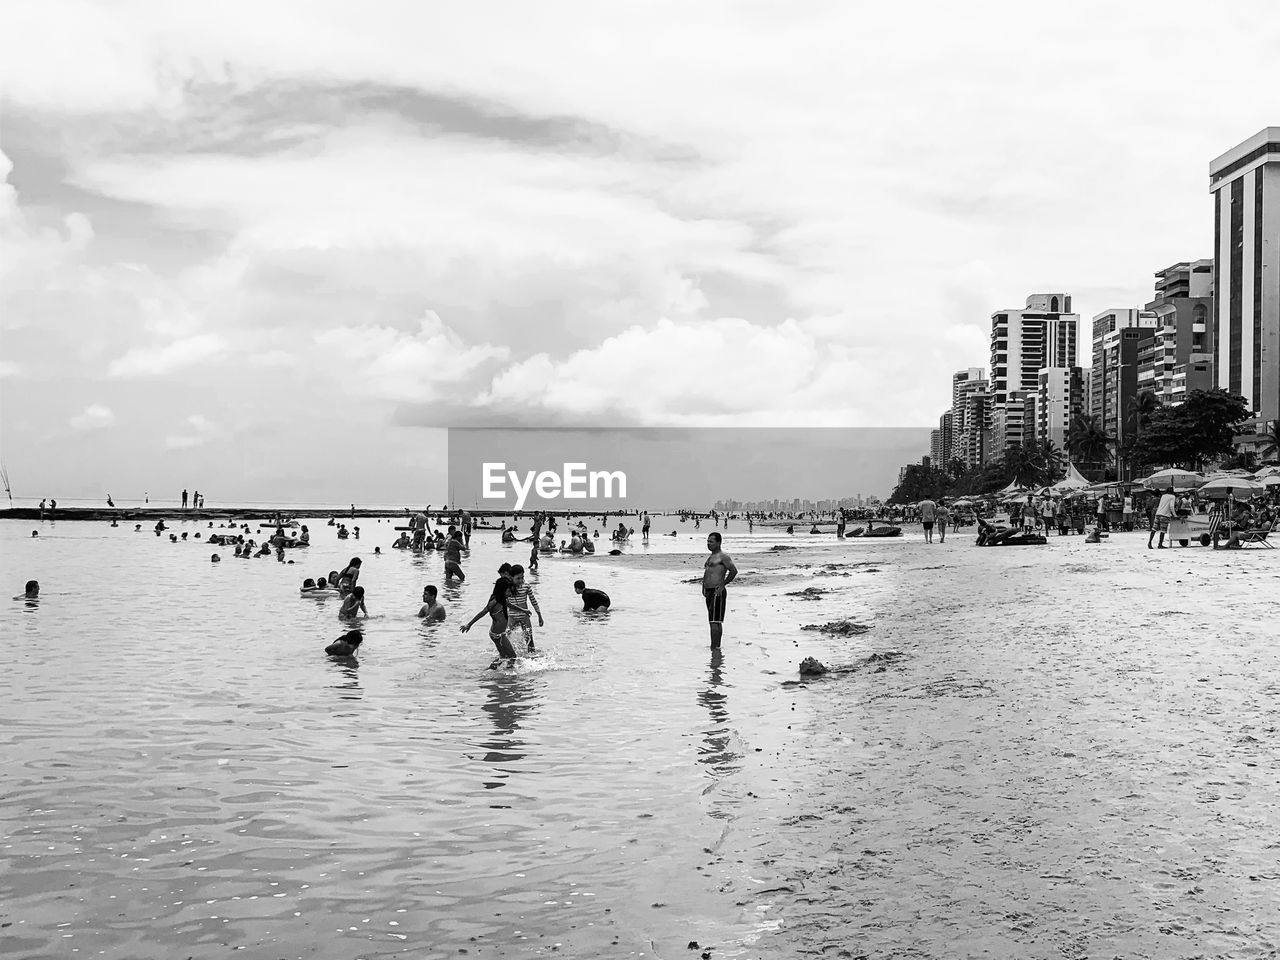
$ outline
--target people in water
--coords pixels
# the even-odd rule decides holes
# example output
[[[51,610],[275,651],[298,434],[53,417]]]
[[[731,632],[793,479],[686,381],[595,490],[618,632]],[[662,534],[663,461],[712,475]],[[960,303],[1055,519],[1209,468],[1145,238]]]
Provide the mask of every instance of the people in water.
[[[579,579],[574,582],[574,592],[582,598],[584,611],[606,610],[610,609],[611,601],[609,595],[601,590],[587,587],[584,581]]]
[[[350,589],[354,589],[358,584],[362,561],[359,557],[352,557],[348,565],[343,569],[339,575],[339,583],[344,578],[348,580]]]
[[[356,653],[363,641],[363,634],[358,630],[351,630],[325,648],[326,654],[333,657],[351,657]]]
[[[19,600],[37,600],[39,597],[40,586],[37,580],[28,580],[25,585],[24,592],[12,599]]]
[[[717,650],[721,645],[723,625],[727,604],[727,585],[736,578],[738,571],[730,556],[722,550],[722,538],[718,530],[708,534],[707,545],[710,554],[704,564],[704,573],[702,581],[702,591],[707,611],[710,633],[710,647]]]
[[[360,586],[354,586],[349,594],[345,596],[339,610],[338,615],[340,619],[353,619],[360,614],[368,616],[368,612],[364,602],[365,592],[364,588]]]
[[[211,554],[211,562],[216,563],[221,562],[221,557],[216,553]]]
[[[463,534],[455,529],[445,543],[444,550],[444,574],[446,582],[455,576],[460,582],[466,579],[461,566],[461,551],[464,544]]]
[[[513,586],[509,596],[510,623],[513,632],[518,629],[523,630],[527,640],[527,649],[531,652],[535,650],[534,635],[531,620],[531,611],[537,615],[539,629],[545,625],[536,596],[531,587],[525,581],[525,568],[517,563],[511,567],[509,577]]]
[[[446,608],[438,601],[438,589],[433,585],[426,585],[423,591],[423,604],[418,612],[418,616],[428,623],[445,621],[446,617]]]
[[[473,625],[486,615],[490,616],[489,636],[498,652],[499,657],[491,666],[495,667],[504,660],[510,663],[514,662],[516,654],[508,634],[510,627],[508,598],[512,588],[512,582],[505,577],[499,577],[494,585],[493,591],[486,602],[485,607],[460,629],[465,634]]]

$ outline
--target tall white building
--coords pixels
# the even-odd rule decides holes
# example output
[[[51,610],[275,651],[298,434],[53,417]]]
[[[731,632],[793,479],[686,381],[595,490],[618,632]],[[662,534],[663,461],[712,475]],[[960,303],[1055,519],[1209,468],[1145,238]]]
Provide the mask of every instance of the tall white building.
[[[1268,127],[1210,162],[1210,191],[1214,196],[1215,224],[1214,259],[1215,284],[1213,353],[1216,385],[1243,396],[1264,422],[1280,418],[1280,127]]]
[[[1040,370],[1050,367],[1077,367],[1077,332],[1079,316],[1071,311],[1071,296],[1063,293],[1029,295],[1024,309],[998,311],[992,315],[990,391],[992,395],[992,437],[987,453],[988,460],[1000,457],[1007,446],[1023,442],[1025,427],[1025,399],[1038,394]]]
[[[1066,453],[1071,422],[1085,412],[1085,374],[1079,366],[1071,367],[1050,367],[1040,370],[1035,411],[1035,438],[1039,443],[1051,442],[1058,451]]]

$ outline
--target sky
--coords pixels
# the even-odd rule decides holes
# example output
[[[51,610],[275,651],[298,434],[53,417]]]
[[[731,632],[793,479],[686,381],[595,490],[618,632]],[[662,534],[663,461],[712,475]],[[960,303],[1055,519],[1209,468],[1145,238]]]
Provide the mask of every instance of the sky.
[[[933,426],[950,401],[950,373],[987,362],[990,314],[1042,291],[1070,292],[1081,315],[1147,302],[1156,269],[1212,254],[1208,161],[1280,118],[1274,63],[1280,24],[1268,3],[1024,4],[650,3],[94,2],[8,3],[0,43],[0,453],[18,496],[172,498],[188,486],[217,501],[441,502],[447,427]],[[884,464],[882,490],[891,490],[899,464]]]

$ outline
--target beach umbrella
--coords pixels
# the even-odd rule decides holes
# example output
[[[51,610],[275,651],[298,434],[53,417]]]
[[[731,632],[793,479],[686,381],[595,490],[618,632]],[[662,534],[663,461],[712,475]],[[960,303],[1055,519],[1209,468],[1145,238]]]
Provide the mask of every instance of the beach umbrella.
[[[1204,484],[1205,478],[1198,473],[1179,469],[1166,469],[1157,472],[1141,481],[1142,485],[1148,489],[1153,490],[1157,489],[1162,490],[1172,487],[1176,490],[1193,490]]]
[[[1257,482],[1268,488],[1276,486],[1280,486],[1280,473],[1273,474],[1270,474],[1254,482]]]
[[[1228,489],[1233,496],[1239,499],[1247,499],[1264,492],[1266,487],[1261,483],[1241,477],[1229,476],[1220,476],[1209,480],[1197,490],[1198,496],[1214,499],[1225,499]]]
[[[965,498],[961,498],[953,502],[952,507],[972,507],[974,503],[972,500]]]

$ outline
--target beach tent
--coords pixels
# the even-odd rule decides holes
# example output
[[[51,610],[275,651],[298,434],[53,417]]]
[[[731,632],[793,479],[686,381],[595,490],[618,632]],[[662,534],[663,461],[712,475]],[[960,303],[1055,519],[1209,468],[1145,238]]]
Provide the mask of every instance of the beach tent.
[[[1089,481],[1081,475],[1074,465],[1069,463],[1066,477],[1046,489],[1049,493],[1059,495],[1070,491],[1083,489],[1089,486]]]
[[[1015,480],[1004,488],[990,495],[999,500],[1008,500],[1021,498],[1032,492],[1030,488],[1020,484]]]

